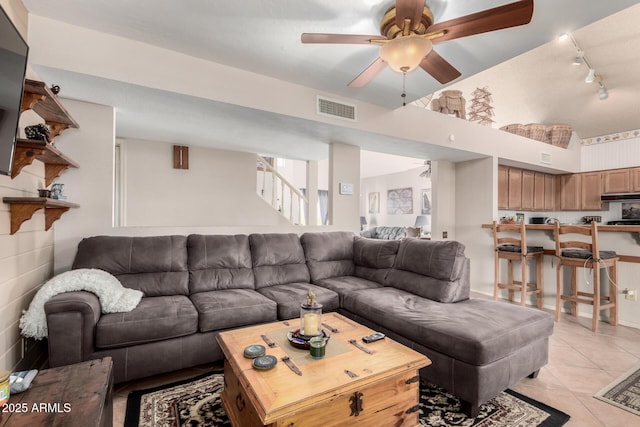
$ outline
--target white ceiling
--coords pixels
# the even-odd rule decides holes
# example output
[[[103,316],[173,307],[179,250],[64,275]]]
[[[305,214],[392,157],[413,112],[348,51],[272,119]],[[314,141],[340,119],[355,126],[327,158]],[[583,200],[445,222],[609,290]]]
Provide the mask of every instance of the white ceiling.
[[[168,0],[56,0],[22,0],[30,13],[159,46],[204,59],[389,108],[399,108],[402,77],[387,69],[362,89],[347,88],[348,82],[377,57],[377,46],[301,45],[301,32],[377,34],[380,18],[393,1],[371,0],[247,0],[237,1],[185,0],[179,2]],[[632,112],[638,111],[639,53],[633,47],[639,40],[640,7],[636,6],[611,19],[581,28],[637,3],[633,1],[536,0],[533,21],[528,25],[448,42],[435,46],[436,50],[462,72],[462,78],[451,86],[468,93],[477,87],[488,86],[494,95],[496,124],[540,122],[565,122],[571,124],[582,138],[640,127]],[[44,64],[31,64],[44,80],[60,84],[63,96],[117,107],[117,136],[174,142],[192,140],[216,119],[221,124],[237,121],[237,126],[222,126],[219,130],[230,134],[209,143],[222,148],[288,155],[293,158],[326,158],[326,143],[334,138],[361,146],[366,149],[425,158],[449,157],[455,160],[468,158],[470,154],[450,151],[433,152],[411,142],[268,113],[179,94],[170,93],[48,67]],[[569,65],[575,53],[569,45],[559,46],[555,38],[564,31],[572,31],[597,71],[602,74],[610,94],[608,101],[598,101],[596,88],[581,82],[587,70]],[[513,0],[427,0],[438,22],[508,3]],[[407,77],[408,101],[414,100],[444,88],[426,73],[418,70]],[[161,105],[174,105],[170,112]]]

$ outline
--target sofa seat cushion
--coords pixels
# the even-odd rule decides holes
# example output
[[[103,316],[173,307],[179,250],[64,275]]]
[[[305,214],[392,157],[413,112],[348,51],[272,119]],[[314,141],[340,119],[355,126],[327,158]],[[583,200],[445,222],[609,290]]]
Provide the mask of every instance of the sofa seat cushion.
[[[317,281],[317,285],[331,290],[337,293],[339,296],[340,307],[342,308],[344,295],[349,292],[365,289],[370,289],[382,287],[380,283],[354,276],[343,276],[325,279]]]
[[[277,321],[277,304],[273,301],[253,290],[247,289],[229,289],[196,293],[190,297],[199,314],[199,332],[205,332],[226,329],[255,324]]]
[[[573,249],[566,249],[561,252],[562,257],[590,260],[593,258],[593,253],[587,250]],[[612,259],[617,257],[617,253],[614,251],[606,251],[600,250],[599,255],[601,260]]]
[[[553,330],[553,319],[548,313],[535,309],[485,300],[471,299],[455,303],[440,303],[414,295],[399,289],[386,287],[347,293],[344,297],[344,309],[380,325],[426,347],[471,365],[480,366],[488,364],[505,357],[532,342],[550,336]]]
[[[184,336],[197,332],[198,324],[198,313],[188,297],[180,295],[172,296],[149,297],[143,298],[137,307],[130,312],[122,313],[103,314],[98,322],[96,330],[96,348],[114,348],[135,345]]]
[[[323,305],[322,310],[325,312],[336,311],[339,307],[339,298],[337,293],[331,290],[315,285],[307,283],[290,283],[288,284],[273,286],[258,289],[258,292],[277,303],[277,311],[278,319],[284,320],[299,317],[300,313],[300,305],[305,302],[309,289],[315,293],[318,303]]]

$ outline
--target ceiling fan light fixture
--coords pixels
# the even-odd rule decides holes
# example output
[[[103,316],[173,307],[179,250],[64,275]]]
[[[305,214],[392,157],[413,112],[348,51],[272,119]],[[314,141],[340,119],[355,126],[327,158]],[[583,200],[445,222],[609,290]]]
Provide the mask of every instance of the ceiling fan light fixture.
[[[401,36],[389,41],[382,46],[380,50],[380,56],[389,66],[393,70],[400,73],[406,73],[412,71],[418,67],[423,59],[432,49],[432,44],[429,39],[418,35],[410,35],[408,36]]]

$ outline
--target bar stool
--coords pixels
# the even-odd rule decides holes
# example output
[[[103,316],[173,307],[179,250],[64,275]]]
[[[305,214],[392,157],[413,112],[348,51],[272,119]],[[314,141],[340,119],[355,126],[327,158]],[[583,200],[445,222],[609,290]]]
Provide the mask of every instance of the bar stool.
[[[598,326],[598,318],[601,310],[609,309],[609,322],[612,326],[617,324],[617,292],[616,288],[617,276],[617,269],[619,258],[615,251],[600,251],[598,245],[597,222],[592,222],[590,226],[580,226],[562,225],[556,223],[554,231],[554,238],[556,246],[557,272],[557,283],[555,321],[559,321],[562,301],[571,301],[570,314],[577,317],[577,304],[588,304],[593,306],[592,323],[592,331],[596,333]],[[583,292],[578,290],[577,277],[577,268],[592,269],[593,285],[593,292]],[[603,268],[608,273],[609,283],[609,295],[600,295],[600,273]],[[570,295],[563,294],[563,266],[570,267],[571,272]],[[563,235],[578,234],[585,237],[574,236],[573,238],[583,240],[569,240],[561,241]]]
[[[525,306],[527,295],[535,294],[538,309],[543,307],[543,261],[544,249],[540,246],[528,246],[526,242],[526,232],[524,223],[516,224],[499,224],[493,220],[493,231],[495,259],[494,300],[497,300],[500,289],[509,289],[509,300],[513,301],[514,291],[521,292],[520,305]],[[536,282],[527,282],[527,263],[534,259],[536,263]],[[508,279],[507,283],[500,283],[500,259],[507,259],[507,271]],[[521,265],[521,281],[514,280],[514,261],[519,261]],[[514,233],[520,235],[514,237]]]

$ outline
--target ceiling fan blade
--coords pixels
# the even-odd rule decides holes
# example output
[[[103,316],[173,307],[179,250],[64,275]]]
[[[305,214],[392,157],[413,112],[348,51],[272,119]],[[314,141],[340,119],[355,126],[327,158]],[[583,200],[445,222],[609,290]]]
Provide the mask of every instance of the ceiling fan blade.
[[[380,58],[378,58],[363,71],[354,79],[348,84],[348,87],[355,88],[363,87],[367,84],[385,68],[387,64]]]
[[[463,37],[527,24],[531,21],[533,13],[534,5],[533,0],[521,0],[516,2],[446,21],[435,24],[427,29],[427,33],[442,31],[446,32],[443,36],[432,40],[434,44]]]
[[[411,29],[414,30],[417,28],[421,21],[423,9],[425,5],[425,0],[396,0],[396,24],[400,29],[404,28],[404,19],[411,19]]]
[[[334,44],[370,44],[372,40],[387,40],[387,38],[379,35],[362,35],[340,34],[309,33],[308,33],[303,33],[301,36],[302,43],[311,43]]]
[[[432,50],[421,62],[420,67],[442,84],[445,84],[450,82],[461,76],[460,72],[434,50]]]

